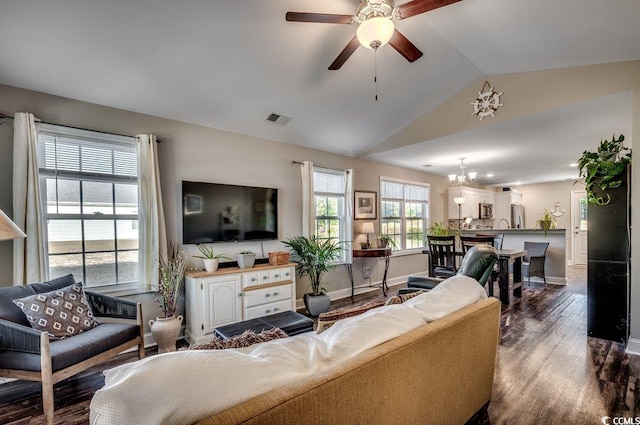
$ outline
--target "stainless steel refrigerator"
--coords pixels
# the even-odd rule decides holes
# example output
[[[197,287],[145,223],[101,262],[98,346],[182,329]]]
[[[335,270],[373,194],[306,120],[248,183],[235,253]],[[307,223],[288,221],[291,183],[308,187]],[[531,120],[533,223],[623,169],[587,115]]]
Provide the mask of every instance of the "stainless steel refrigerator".
[[[629,336],[630,304],[630,209],[629,166],[626,177],[620,187],[606,191],[611,195],[611,203],[603,206],[588,204],[588,273],[587,296],[587,332],[588,336],[626,343]]]
[[[515,229],[519,228],[522,229],[524,228],[524,206],[520,205],[511,205],[511,219],[510,228]]]

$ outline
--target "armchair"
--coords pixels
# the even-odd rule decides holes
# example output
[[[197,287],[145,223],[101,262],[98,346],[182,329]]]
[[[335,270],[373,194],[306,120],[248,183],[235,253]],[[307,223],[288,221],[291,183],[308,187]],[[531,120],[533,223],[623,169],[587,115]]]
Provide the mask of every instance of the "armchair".
[[[489,245],[483,244],[479,244],[471,247],[464,256],[461,264],[456,274],[468,276],[476,279],[483,287],[485,285],[492,272],[494,264],[497,262],[499,257],[496,249]],[[407,293],[419,290],[428,290],[432,289],[445,279],[441,278],[410,276],[407,283],[407,288],[400,289],[399,293]]]
[[[99,319],[100,325],[76,335],[57,340],[50,340],[49,334],[32,328],[20,308],[13,304],[12,300],[32,295],[60,289],[76,283],[72,274],[48,282],[0,288],[0,376],[4,377],[42,382],[43,409],[47,425],[54,424],[54,384],[108,359],[131,347],[138,346],[138,355],[141,360],[145,356],[144,345],[142,312],[140,303],[135,303],[95,293],[85,292],[87,301],[91,307],[95,318]],[[135,323],[106,323],[110,318],[127,319]]]

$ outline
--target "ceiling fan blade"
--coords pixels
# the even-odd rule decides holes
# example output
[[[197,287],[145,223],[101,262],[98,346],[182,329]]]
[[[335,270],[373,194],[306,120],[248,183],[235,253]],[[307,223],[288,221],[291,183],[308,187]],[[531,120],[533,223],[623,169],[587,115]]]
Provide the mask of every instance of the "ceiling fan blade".
[[[354,22],[354,15],[323,14],[315,13],[291,12],[286,12],[286,21],[297,22],[331,23],[340,24],[350,24]]]
[[[398,19],[404,19],[433,10],[446,6],[450,4],[455,3],[462,0],[414,0],[403,4],[397,7],[397,13]]]
[[[355,36],[347,45],[334,61],[328,68],[330,70],[338,70],[355,51],[360,45],[359,41]]]
[[[389,44],[410,62],[413,62],[420,58],[423,54],[417,47],[395,28],[394,33],[389,41]]]

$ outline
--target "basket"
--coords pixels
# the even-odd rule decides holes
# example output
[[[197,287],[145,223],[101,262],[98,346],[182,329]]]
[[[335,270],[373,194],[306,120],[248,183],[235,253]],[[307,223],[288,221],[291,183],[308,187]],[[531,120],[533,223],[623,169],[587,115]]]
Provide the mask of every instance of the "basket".
[[[270,252],[268,253],[269,257],[269,264],[272,265],[284,265],[289,263],[289,261],[290,253],[285,251],[276,251],[274,252]]]

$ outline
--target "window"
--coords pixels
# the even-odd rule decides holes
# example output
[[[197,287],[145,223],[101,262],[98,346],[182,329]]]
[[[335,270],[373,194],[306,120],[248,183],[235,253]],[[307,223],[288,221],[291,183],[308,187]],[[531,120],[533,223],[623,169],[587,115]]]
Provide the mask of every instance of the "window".
[[[138,288],[138,162],[135,138],[113,135],[42,124],[38,139],[38,162],[49,279],[72,273],[88,287],[100,287],[121,290]]]
[[[320,239],[331,239],[340,242],[349,240],[347,226],[346,190],[347,186],[347,171],[333,170],[314,167],[314,178],[315,220],[315,235]]]
[[[381,234],[387,234],[393,238],[398,249],[404,250],[424,248],[429,221],[428,211],[429,199],[429,185],[418,183],[397,181],[383,178],[381,182]]]

